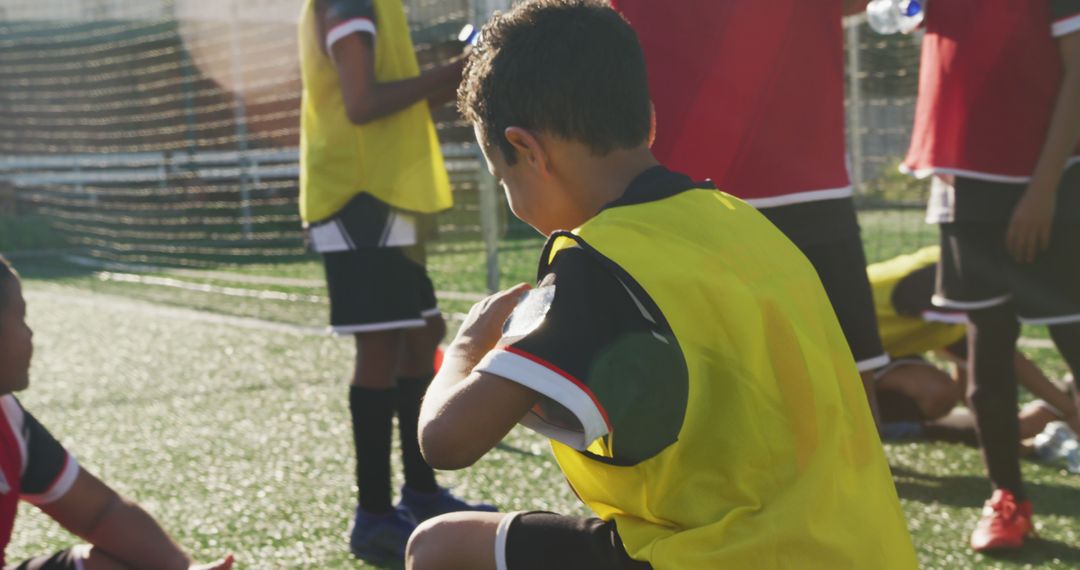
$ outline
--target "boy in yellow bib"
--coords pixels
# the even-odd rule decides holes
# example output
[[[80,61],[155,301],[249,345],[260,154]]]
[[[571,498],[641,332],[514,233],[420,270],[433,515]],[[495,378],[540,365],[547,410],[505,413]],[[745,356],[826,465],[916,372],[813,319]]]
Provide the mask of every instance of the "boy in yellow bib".
[[[597,518],[577,518],[548,513],[456,513],[428,520],[412,536],[406,558],[409,568],[531,569],[915,568],[915,558],[900,506],[852,357],[819,279],[804,255],[755,209],[733,197],[659,166],[649,150],[651,112],[644,63],[635,32],[600,0],[542,0],[523,3],[486,25],[459,92],[459,105],[474,125],[492,171],[503,182],[513,212],[548,237],[535,289],[522,284],[475,305],[449,349],[421,409],[420,442],[428,461],[438,468],[458,469],[474,463],[519,422],[551,438],[555,456],[569,483]]]
[[[356,459],[357,508],[350,536],[352,554],[373,561],[401,557],[416,522],[441,513],[470,508],[495,508],[462,502],[437,485],[434,473],[421,456],[415,431],[421,398],[433,374],[434,353],[446,330],[424,262],[425,217],[451,206],[450,186],[428,105],[448,102],[460,80],[463,62],[460,58],[421,74],[401,0],[305,0],[299,23],[300,68],[302,76],[300,210],[312,248],[323,256],[330,302],[331,329],[338,334],[355,336],[357,351],[349,395]],[[397,414],[405,479],[399,506],[392,503],[390,458],[392,425]]]

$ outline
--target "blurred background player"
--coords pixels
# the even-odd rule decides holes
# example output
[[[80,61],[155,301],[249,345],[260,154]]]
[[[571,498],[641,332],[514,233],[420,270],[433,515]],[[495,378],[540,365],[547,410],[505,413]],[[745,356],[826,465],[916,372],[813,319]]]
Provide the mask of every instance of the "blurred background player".
[[[349,541],[353,554],[371,559],[400,558],[416,522],[447,511],[474,508],[440,488],[418,449],[416,429],[420,400],[432,376],[434,352],[446,330],[425,265],[424,244],[431,214],[451,207],[450,186],[428,105],[449,102],[460,80],[464,62],[460,58],[420,74],[401,0],[306,0],[298,27],[303,78],[300,207],[312,248],[323,255],[331,307],[331,326],[335,333],[355,335],[357,354],[349,397],[356,455],[359,502]],[[405,479],[400,507],[391,504],[390,463],[392,420],[397,412]]]
[[[962,313],[936,307],[931,303],[940,251],[939,246],[930,246],[915,252],[871,265],[867,269],[873,293],[882,343],[891,358],[889,365],[877,371],[877,387],[883,434],[887,437],[922,437],[976,444],[974,419],[966,409],[955,407],[963,400],[967,383],[966,316]],[[1061,387],[1048,379],[1038,367],[1017,350],[1013,359],[1018,382],[1040,399],[1027,404],[1019,413],[1021,439],[1034,438],[1053,421],[1063,421],[1080,434],[1080,396],[1070,375]],[[940,369],[923,356],[930,351],[954,365],[954,375]]]
[[[934,305],[968,312],[969,400],[975,414],[984,459],[994,491],[970,540],[975,551],[1020,547],[1033,528],[1031,503],[1025,498],[1018,458],[1017,385],[1013,359],[1020,328],[1017,319],[1049,326],[1050,335],[1072,371],[1080,369],[1080,172],[1080,0],[952,0],[927,3],[916,118],[910,149],[902,167],[919,175],[934,175],[927,221],[940,224],[941,254]]]
[[[75,459],[20,403],[11,393],[28,388],[34,336],[26,321],[27,309],[19,279],[6,260],[0,256],[0,568],[7,570],[92,570],[157,569],[228,570],[232,565],[232,557],[205,565],[192,565],[190,558],[173,542],[153,518],[136,504],[117,495],[115,491],[80,466]],[[5,551],[11,538],[20,499],[31,503],[66,529],[89,543],[8,566]]]
[[[819,273],[858,366],[871,407],[876,412],[873,371],[889,362],[878,338],[872,300],[864,269],[866,265],[845,157],[843,15],[865,9],[866,0],[732,0],[721,2],[630,0],[612,0],[612,5],[625,15],[638,32],[645,55],[657,124],[653,153],[662,164],[698,179],[711,179],[721,189],[757,207],[804,252]]]
[[[602,0],[544,0],[523,3],[486,25],[461,90],[460,107],[474,127],[493,174],[503,183],[513,213],[549,238],[541,256],[538,284],[504,323],[528,287],[521,285],[477,303],[460,329],[425,399],[420,421],[424,454],[434,465],[459,470],[491,450],[519,422],[551,439],[556,460],[574,490],[593,513],[592,519],[548,513],[454,513],[422,523],[410,542],[407,564],[414,569],[536,569],[915,568],[915,556],[887,465],[849,349],[815,271],[798,249],[755,209],[713,187],[662,167],[649,150],[651,112],[645,66],[634,30]]]

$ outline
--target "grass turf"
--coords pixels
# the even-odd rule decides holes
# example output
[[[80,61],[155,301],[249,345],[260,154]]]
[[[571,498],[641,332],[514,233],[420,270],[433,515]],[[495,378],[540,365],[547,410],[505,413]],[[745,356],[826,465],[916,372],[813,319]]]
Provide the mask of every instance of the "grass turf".
[[[308,333],[266,330],[214,317],[221,313],[316,326],[324,324],[323,302],[276,302],[132,283],[104,281],[93,272],[56,261],[20,260],[37,347],[30,390],[20,395],[23,403],[75,452],[81,463],[153,513],[181,543],[205,560],[231,550],[244,568],[351,568],[359,565],[347,554],[345,532],[354,502],[351,441],[344,382],[352,356],[351,342]],[[988,488],[976,450],[945,444],[905,443],[886,446],[923,568],[1074,568],[1080,565],[1080,478],[1028,462],[1024,467],[1041,537],[1017,555],[994,558],[973,554],[963,545]],[[543,439],[518,428],[500,446],[470,470],[442,475],[442,480],[469,499],[493,501],[505,510],[538,509],[585,514],[554,465]],[[864,236],[886,246],[866,247],[872,261],[932,242],[933,235],[911,234],[908,215],[863,216]],[[75,540],[25,504],[8,555],[9,561],[71,545]],[[478,248],[435,253],[430,264],[440,290],[482,290],[483,256]],[[539,239],[507,240],[502,251],[503,285],[531,278]],[[313,261],[283,266],[247,266],[239,273],[318,279],[322,269]],[[1031,349],[1028,354],[1055,376],[1065,368],[1053,350]],[[259,287],[307,295],[325,294],[302,287]],[[183,278],[186,282],[243,287],[227,280]],[[467,310],[468,301],[445,303],[450,312]]]

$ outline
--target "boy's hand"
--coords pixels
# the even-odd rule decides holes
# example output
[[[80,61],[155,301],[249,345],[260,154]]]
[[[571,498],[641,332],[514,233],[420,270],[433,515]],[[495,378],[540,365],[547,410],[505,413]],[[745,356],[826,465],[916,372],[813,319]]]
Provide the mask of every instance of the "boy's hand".
[[[502,336],[503,325],[525,293],[532,287],[528,284],[523,283],[489,296],[474,305],[459,329],[451,346],[463,350],[478,362],[480,358],[494,347]]]
[[[232,567],[234,560],[233,555],[230,554],[223,559],[208,564],[196,565],[190,567],[190,570],[228,570]]]
[[[1038,254],[1049,246],[1055,209],[1056,195],[1053,188],[1048,189],[1033,181],[1023,195],[1015,209],[1007,232],[1006,243],[1010,255],[1019,263],[1033,263]]]

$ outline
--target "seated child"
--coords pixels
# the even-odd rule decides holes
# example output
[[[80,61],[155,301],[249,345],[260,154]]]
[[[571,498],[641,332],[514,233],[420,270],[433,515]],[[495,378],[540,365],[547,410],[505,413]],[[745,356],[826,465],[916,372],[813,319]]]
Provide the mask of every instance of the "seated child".
[[[873,292],[880,336],[892,363],[876,373],[878,397],[885,435],[921,436],[976,444],[974,418],[968,411],[954,408],[964,397],[967,382],[966,317],[964,313],[936,307],[932,304],[940,246],[930,246],[912,253],[870,265],[867,270]],[[1037,366],[1017,350],[1014,360],[1018,381],[1039,399],[1020,410],[1021,439],[1033,438],[1052,421],[1064,421],[1075,431],[1080,430],[1080,397],[1070,377],[1062,387],[1049,380]],[[931,351],[954,364],[954,374],[950,375],[926,360],[922,355]]]
[[[5,259],[0,256],[0,568],[7,570],[66,570],[181,569],[228,570],[232,565],[232,556],[207,565],[193,565],[190,559],[167,535],[154,519],[137,505],[120,497],[109,487],[77,464],[75,460],[19,402],[11,393],[28,387],[33,335],[25,321],[26,309],[18,276]],[[8,566],[3,553],[10,540],[20,498],[35,505],[69,531],[89,543]]]
[[[550,438],[560,469],[596,518],[581,518],[548,513],[452,513],[423,522],[411,537],[406,557],[409,568],[609,569],[626,568],[914,568],[917,561],[852,355],[816,272],[800,251],[754,208],[714,188],[659,166],[649,149],[652,117],[643,58],[634,30],[601,0],[535,0],[522,3],[485,25],[459,94],[460,107],[473,124],[493,174],[502,182],[514,214],[550,238],[541,256],[537,288],[520,285],[477,303],[458,332],[422,405],[419,433],[424,456],[435,468],[460,469],[477,461],[519,422]]]

